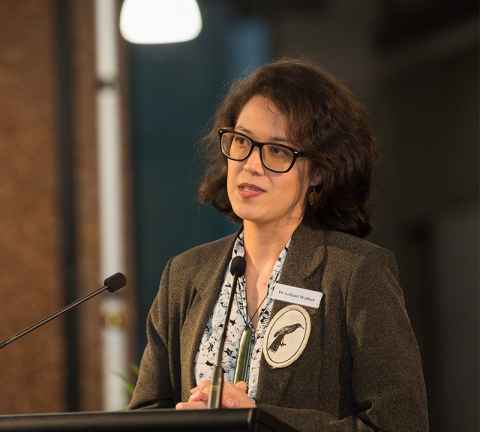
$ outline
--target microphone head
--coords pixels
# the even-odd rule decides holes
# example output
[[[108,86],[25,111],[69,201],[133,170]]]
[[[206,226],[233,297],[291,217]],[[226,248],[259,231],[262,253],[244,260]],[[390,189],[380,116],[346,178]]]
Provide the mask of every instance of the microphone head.
[[[126,279],[125,275],[119,272],[110,276],[104,280],[104,286],[108,288],[106,289],[110,292],[114,292],[126,285]]]
[[[233,276],[240,277],[245,273],[246,265],[246,261],[244,257],[240,256],[236,256],[232,261],[230,267],[230,271]]]

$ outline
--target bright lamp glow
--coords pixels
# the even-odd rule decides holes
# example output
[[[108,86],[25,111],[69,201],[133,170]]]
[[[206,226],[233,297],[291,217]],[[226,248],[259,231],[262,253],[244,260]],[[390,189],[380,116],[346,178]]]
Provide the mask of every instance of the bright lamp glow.
[[[123,37],[129,42],[141,44],[156,44],[182,42],[196,38],[202,29],[202,21],[200,11],[196,0],[125,0],[122,6],[120,17],[120,31]]]

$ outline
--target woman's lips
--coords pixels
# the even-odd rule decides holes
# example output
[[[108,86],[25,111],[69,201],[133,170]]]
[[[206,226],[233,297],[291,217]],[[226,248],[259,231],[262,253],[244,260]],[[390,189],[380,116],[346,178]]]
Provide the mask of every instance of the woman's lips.
[[[245,183],[243,183],[238,186],[240,196],[244,198],[250,198],[258,196],[263,193],[265,192],[265,190],[253,184]]]

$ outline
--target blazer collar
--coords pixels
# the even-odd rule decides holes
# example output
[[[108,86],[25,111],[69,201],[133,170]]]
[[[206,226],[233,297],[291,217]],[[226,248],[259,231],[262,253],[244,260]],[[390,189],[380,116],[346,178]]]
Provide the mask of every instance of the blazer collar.
[[[209,256],[206,258],[206,262],[193,278],[193,287],[197,294],[203,297],[209,297],[214,293],[220,290],[223,280],[226,268],[230,261],[233,247],[237,236],[240,230],[238,232],[228,236],[218,241],[215,248],[209,252]]]
[[[289,249],[280,280],[281,283],[300,286],[303,281],[311,276],[314,271],[322,264],[324,257],[326,241],[326,236],[325,231],[313,228],[306,222],[302,222],[297,228],[292,237]]]

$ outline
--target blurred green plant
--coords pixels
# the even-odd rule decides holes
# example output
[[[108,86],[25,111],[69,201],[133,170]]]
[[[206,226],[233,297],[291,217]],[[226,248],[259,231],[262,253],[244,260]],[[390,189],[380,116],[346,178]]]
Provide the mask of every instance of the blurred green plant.
[[[124,388],[127,394],[129,399],[131,398],[139,373],[139,367],[136,365],[131,365],[128,371],[124,373],[114,373],[122,380]]]

